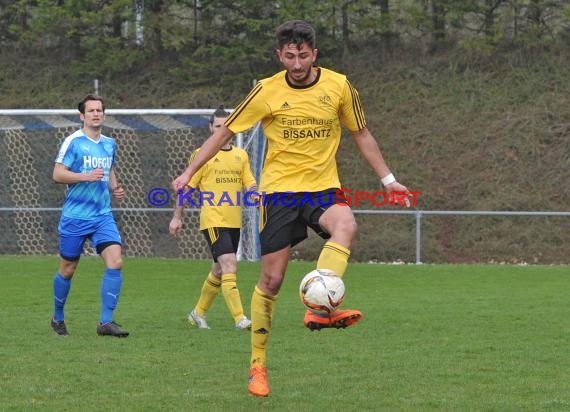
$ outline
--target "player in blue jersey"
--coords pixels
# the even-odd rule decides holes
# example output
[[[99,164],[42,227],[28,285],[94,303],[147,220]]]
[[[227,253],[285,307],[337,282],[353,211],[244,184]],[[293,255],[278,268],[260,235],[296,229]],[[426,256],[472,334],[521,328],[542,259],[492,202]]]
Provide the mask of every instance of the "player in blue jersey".
[[[124,190],[119,183],[114,170],[116,149],[115,140],[101,133],[105,117],[105,108],[103,98],[88,94],[78,105],[83,128],[65,138],[56,157],[53,175],[54,182],[68,185],[67,191],[58,228],[60,239],[60,265],[53,282],[54,302],[55,309],[51,322],[52,329],[59,335],[68,335],[64,314],[64,306],[70,290],[71,280],[76,270],[86,239],[90,239],[91,243],[106,264],[101,285],[101,311],[97,331],[98,335],[125,337],[130,334],[113,321],[113,314],[121,292],[122,282],[122,246],[121,237],[111,210],[111,195],[119,200],[125,196]]]

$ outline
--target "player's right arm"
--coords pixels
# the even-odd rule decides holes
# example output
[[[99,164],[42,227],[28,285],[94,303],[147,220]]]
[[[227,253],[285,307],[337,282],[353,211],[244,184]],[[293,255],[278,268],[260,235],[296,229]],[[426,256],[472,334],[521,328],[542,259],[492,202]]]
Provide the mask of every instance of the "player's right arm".
[[[174,213],[169,225],[169,231],[171,235],[175,237],[179,234],[180,230],[182,227],[182,215],[184,207],[184,205],[179,205],[177,203],[174,209]]]
[[[177,237],[182,227],[182,221],[184,206],[184,199],[182,199],[177,196],[173,216],[169,225],[169,231],[171,235]],[[199,187],[203,174],[208,167],[204,167],[199,169],[192,177],[188,183],[189,184],[184,187],[183,191],[188,191],[191,193]],[[192,154],[188,162],[189,166],[193,161],[194,159],[200,151],[200,149],[196,149]]]
[[[214,131],[203,144],[184,172],[172,182],[172,186],[175,192],[185,188],[194,174],[226,144],[230,141],[234,133],[226,126],[222,124],[222,127],[216,128]]]
[[[72,172],[68,167],[61,163],[56,163],[54,167],[52,178],[56,183],[65,184],[72,184],[84,182],[93,182],[102,180],[104,175],[104,170],[101,168],[94,169],[88,173],[80,173]]]

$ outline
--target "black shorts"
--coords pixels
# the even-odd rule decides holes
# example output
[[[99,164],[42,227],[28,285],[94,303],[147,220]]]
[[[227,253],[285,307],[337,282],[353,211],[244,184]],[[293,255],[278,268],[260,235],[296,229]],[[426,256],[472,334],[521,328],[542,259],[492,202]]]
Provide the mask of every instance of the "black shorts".
[[[213,260],[217,262],[218,257],[225,254],[237,253],[240,236],[240,228],[235,228],[214,227],[201,230],[210,248]]]
[[[331,236],[321,228],[318,223],[321,216],[330,206],[340,203],[346,204],[346,199],[337,195],[338,189],[334,188],[318,192],[276,193],[264,196],[260,202],[260,233],[261,255],[272,253],[289,246],[294,246],[308,237],[307,227],[309,227],[325,240]]]

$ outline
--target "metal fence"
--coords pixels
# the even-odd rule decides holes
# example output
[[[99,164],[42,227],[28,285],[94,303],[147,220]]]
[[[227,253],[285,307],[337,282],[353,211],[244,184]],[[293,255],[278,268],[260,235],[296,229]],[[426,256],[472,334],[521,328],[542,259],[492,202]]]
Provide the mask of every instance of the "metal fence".
[[[415,222],[415,264],[422,264],[422,224],[423,220],[432,216],[476,216],[499,217],[570,217],[570,211],[565,212],[531,211],[464,211],[452,210],[448,211],[438,210],[360,210],[356,209],[352,211],[357,215],[382,215],[409,216],[414,218]],[[172,212],[170,208],[114,208],[114,212],[125,212],[136,213],[141,212],[153,214],[162,214],[167,213],[169,216]],[[62,208],[39,208],[35,207],[29,208],[10,208],[0,207],[0,215],[6,212],[14,213],[15,212],[25,213],[36,212],[56,212],[59,214]],[[186,213],[198,213],[200,209],[187,208]]]
[[[430,216],[508,216],[531,217],[570,217],[570,212],[525,211],[446,211],[424,210],[353,210],[354,214],[373,215],[410,215],[415,217],[415,264],[422,264],[422,243],[421,239],[422,229],[422,218]]]

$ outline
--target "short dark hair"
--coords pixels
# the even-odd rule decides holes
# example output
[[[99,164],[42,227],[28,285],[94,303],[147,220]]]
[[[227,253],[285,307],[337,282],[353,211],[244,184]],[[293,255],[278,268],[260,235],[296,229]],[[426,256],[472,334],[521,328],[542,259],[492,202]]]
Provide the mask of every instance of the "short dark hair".
[[[224,118],[229,117],[230,113],[227,111],[225,109],[223,105],[220,105],[211,116],[210,119],[210,124],[213,124],[214,122],[214,118]]]
[[[87,101],[100,101],[102,105],[102,109],[104,113],[105,111],[105,105],[102,97],[93,94],[89,94],[83,98],[78,104],[78,109],[80,113],[85,114],[85,105]]]
[[[284,23],[277,27],[276,32],[277,44],[279,49],[288,44],[295,44],[299,49],[305,41],[313,50],[316,46],[316,33],[312,26],[303,20],[292,20]]]

